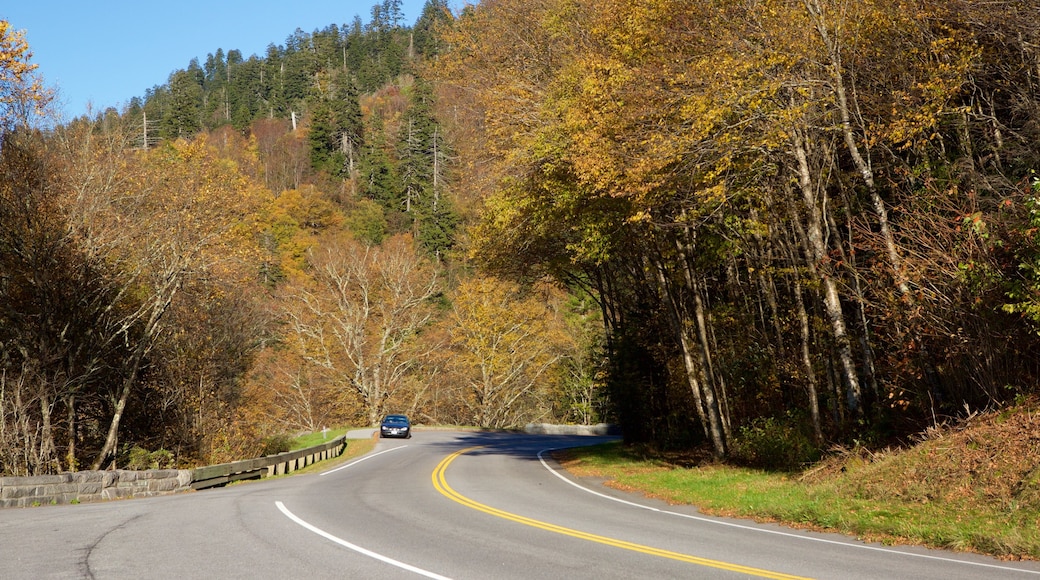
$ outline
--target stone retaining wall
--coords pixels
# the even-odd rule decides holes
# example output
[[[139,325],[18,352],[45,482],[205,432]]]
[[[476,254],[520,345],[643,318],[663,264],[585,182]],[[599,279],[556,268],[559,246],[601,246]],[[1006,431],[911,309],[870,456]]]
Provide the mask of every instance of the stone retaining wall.
[[[27,507],[43,505],[95,502],[105,500],[162,495],[191,489],[192,474],[190,470],[168,470],[133,471],[129,470],[89,471],[30,477],[0,477],[0,508],[13,507]]]
[[[225,485],[232,482],[288,473],[320,461],[340,456],[346,445],[346,437],[340,436],[331,441],[305,449],[241,461],[197,468],[193,470],[124,470],[88,471],[29,477],[0,477],[0,508],[95,502],[105,500],[148,497]]]
[[[615,425],[602,423],[593,425],[562,425],[542,423],[531,423],[524,426],[524,432],[530,434],[573,435],[597,436],[616,435],[620,435],[620,430]]]

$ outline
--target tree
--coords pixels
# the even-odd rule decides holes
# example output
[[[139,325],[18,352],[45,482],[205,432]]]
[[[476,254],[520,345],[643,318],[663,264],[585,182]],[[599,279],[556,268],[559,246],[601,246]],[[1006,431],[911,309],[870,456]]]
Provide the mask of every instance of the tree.
[[[551,397],[550,377],[563,355],[566,338],[554,313],[533,297],[523,297],[518,286],[501,280],[477,277],[461,283],[453,294],[453,325],[450,332],[454,354],[452,364],[466,381],[465,403],[469,407],[472,421],[481,427],[494,428],[507,428],[542,419],[547,411]]]
[[[447,48],[446,44],[440,37],[441,31],[454,22],[454,17],[448,4],[447,0],[426,0],[421,13],[412,30],[415,52],[419,55],[432,58]]]
[[[433,315],[432,299],[438,290],[437,271],[416,253],[410,236],[398,235],[388,239],[380,246],[369,246],[348,238],[332,237],[308,257],[314,280],[312,288],[298,292],[298,298],[288,300],[286,311],[292,333],[291,338],[304,358],[327,374],[327,379],[338,389],[357,398],[364,411],[364,418],[370,425],[376,425],[386,410],[384,406],[406,386],[406,378],[427,354],[416,339]]]
[[[447,187],[448,146],[443,132],[433,115],[434,97],[432,87],[429,82],[419,77],[414,81],[409,99],[409,108],[405,113],[400,134],[398,171],[403,185],[404,210],[413,220],[416,238],[429,255],[439,257],[451,248],[458,219],[450,198],[446,195]]]
[[[31,63],[32,53],[23,32],[14,30],[7,19],[0,19],[0,135],[17,125],[27,123],[31,115],[41,113],[53,97],[43,86],[42,81],[35,76],[36,64]]]
[[[132,166],[132,180],[125,192],[101,190],[79,219],[81,235],[105,255],[118,277],[116,316],[102,332],[110,341],[121,340],[131,348],[122,364],[118,386],[110,393],[111,415],[105,441],[92,464],[95,470],[115,454],[121,421],[152,351],[167,328],[166,315],[175,299],[188,284],[219,272],[233,272],[254,251],[257,233],[248,219],[265,197],[262,191],[238,173],[234,164],[215,159],[204,138],[190,142],[178,140],[140,156]]]
[[[399,216],[392,223],[410,219],[406,211],[406,201],[400,184],[400,180],[390,155],[386,148],[387,144],[382,119],[375,119],[372,123],[376,126],[368,132],[371,137],[367,140],[360,163],[360,192],[363,197],[376,201],[383,207],[389,222],[391,216]],[[406,228],[399,228],[395,230],[399,232]]]
[[[0,399],[0,443],[6,472],[29,474],[49,473],[76,466],[75,399],[82,394],[93,392],[101,382],[115,377],[107,370],[117,363],[117,355],[96,328],[111,319],[110,307],[116,296],[112,286],[112,272],[102,263],[90,260],[67,224],[68,184],[59,159],[48,153],[40,135],[18,131],[4,134],[0,152],[0,372],[3,376]],[[72,430],[61,430],[58,425],[66,419]],[[57,440],[61,432],[67,434],[63,441]]]
[[[169,110],[162,118],[161,132],[164,138],[188,138],[192,137],[203,128],[203,90],[199,77],[202,71],[190,69],[186,71],[178,71],[172,75],[169,82],[170,100]]]
[[[331,175],[350,178],[354,176],[357,162],[363,143],[363,121],[357,93],[351,81],[342,72],[335,71],[331,73],[318,75],[317,103],[312,113],[308,135],[311,154],[311,164],[317,170],[325,171]]]

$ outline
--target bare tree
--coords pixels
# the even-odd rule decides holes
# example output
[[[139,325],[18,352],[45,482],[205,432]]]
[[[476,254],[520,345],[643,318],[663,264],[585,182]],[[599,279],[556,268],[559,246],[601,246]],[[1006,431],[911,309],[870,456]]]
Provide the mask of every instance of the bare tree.
[[[438,290],[437,271],[416,253],[410,236],[401,235],[388,239],[382,246],[368,246],[351,239],[332,240],[309,257],[314,279],[313,289],[303,292],[290,303],[287,314],[294,337],[305,358],[328,372],[330,380],[355,394],[364,405],[367,422],[375,425],[385,411],[386,404],[406,383],[405,378],[425,355],[416,338],[434,314],[431,299]]]

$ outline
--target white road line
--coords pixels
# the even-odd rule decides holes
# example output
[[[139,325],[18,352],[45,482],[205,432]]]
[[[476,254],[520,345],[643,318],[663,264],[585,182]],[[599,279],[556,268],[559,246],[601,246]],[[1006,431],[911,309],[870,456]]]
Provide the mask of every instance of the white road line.
[[[707,523],[804,540],[837,545],[850,548],[854,548],[960,564],[1035,575],[1040,575],[1040,571],[1036,571],[991,564],[967,561],[932,555],[907,552],[881,547],[839,541],[807,536],[781,531],[749,526],[725,521],[664,510],[607,495],[585,487],[565,477],[547,463],[543,457],[544,453],[554,451],[563,448],[548,448],[538,452],[537,456],[544,468],[563,481],[587,493],[606,499],[637,508]]]
[[[339,538],[312,525],[298,517],[287,509],[281,501],[276,501],[275,503],[279,510],[291,520],[306,529],[333,542],[366,556],[425,577],[441,580],[450,580],[450,578],[401,562],[366,549]]]
[[[350,467],[368,459],[393,451],[407,447],[407,445],[403,445],[391,448],[372,454],[367,455],[355,461],[321,473],[320,472],[319,476],[327,475]]]

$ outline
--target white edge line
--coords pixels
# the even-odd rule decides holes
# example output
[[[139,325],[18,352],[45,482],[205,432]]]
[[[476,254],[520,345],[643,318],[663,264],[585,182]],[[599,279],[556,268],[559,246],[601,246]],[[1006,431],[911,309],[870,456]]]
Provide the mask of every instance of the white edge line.
[[[547,448],[538,452],[537,456],[542,465],[551,473],[568,484],[593,495],[633,507],[702,522],[804,540],[837,545],[845,547],[861,549],[940,561],[1036,575],[1040,575],[1040,571],[1030,570],[992,564],[961,560],[932,555],[907,552],[880,547],[819,538],[745,525],[714,519],[664,510],[607,495],[583,486],[565,477],[547,463],[543,457],[543,453],[566,448]]]
[[[353,544],[326,532],[314,526],[303,520],[288,510],[281,501],[276,501],[275,503],[279,510],[291,520],[306,529],[335,543],[361,554],[391,565],[426,577],[441,580],[450,580],[450,578],[395,560]]]
[[[368,459],[393,451],[407,447],[407,445],[403,445],[391,448],[375,453],[367,455],[350,463],[346,464],[324,472],[320,473],[319,476],[327,475],[350,467]]]

